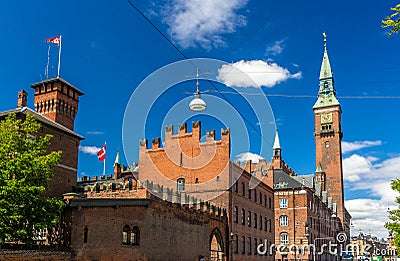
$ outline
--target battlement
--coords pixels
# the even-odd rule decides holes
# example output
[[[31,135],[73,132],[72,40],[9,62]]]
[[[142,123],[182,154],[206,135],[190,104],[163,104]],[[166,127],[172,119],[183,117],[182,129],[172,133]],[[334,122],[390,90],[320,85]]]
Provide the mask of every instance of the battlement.
[[[215,140],[215,130],[206,130],[206,142],[200,142],[201,136],[201,121],[196,122],[192,122],[192,132],[188,132],[187,123],[183,123],[178,125],[178,132],[176,135],[174,132],[174,125],[167,125],[165,128],[165,147],[166,147],[177,140],[181,143],[183,142],[187,143],[190,138],[190,144],[200,146],[206,144],[223,143],[225,144],[230,142],[230,129],[221,129],[221,140]],[[161,149],[161,141],[160,137],[152,138],[151,146],[151,150],[155,151]],[[149,150],[147,139],[140,141],[140,147],[144,149]]]
[[[105,198],[109,199],[116,198],[145,199],[150,199],[154,201],[162,201],[168,204],[184,208],[185,210],[202,212],[207,214],[214,218],[219,218],[223,219],[227,217],[227,213],[226,209],[199,198],[191,196],[191,195],[182,191],[180,192],[171,188],[157,184],[147,180],[143,182],[138,181],[136,187],[130,187],[128,182],[111,180],[107,180],[103,182],[99,181],[83,184],[78,189],[79,194],[74,193],[71,197],[71,193],[65,194],[63,199],[80,198]]]

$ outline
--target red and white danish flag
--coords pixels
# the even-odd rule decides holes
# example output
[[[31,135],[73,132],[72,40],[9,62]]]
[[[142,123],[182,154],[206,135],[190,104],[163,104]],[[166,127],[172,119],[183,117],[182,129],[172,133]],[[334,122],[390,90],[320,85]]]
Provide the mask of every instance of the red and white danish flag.
[[[104,161],[106,157],[106,142],[104,145],[97,154],[98,158],[100,162]]]
[[[55,36],[57,37],[50,38],[45,41],[46,42],[50,42],[56,45],[57,46],[61,45],[60,44],[61,36]]]

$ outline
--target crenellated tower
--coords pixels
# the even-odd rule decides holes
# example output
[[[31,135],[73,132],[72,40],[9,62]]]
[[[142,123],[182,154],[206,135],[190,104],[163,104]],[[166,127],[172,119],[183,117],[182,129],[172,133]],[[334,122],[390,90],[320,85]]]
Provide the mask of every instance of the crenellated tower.
[[[84,93],[60,77],[55,77],[31,85],[31,87],[35,89],[34,102],[35,110],[40,114],[68,128],[73,131],[74,129],[74,122],[78,109],[79,95],[80,97]]]

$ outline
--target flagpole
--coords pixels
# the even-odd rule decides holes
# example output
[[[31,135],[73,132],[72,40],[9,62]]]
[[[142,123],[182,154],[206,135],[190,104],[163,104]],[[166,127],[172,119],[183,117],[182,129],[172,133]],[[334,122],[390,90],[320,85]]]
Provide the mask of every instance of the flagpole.
[[[50,57],[50,43],[48,46],[48,55],[47,59],[48,57],[47,64],[45,70],[45,76],[47,80],[48,78],[48,72]]]
[[[59,49],[58,64],[58,72],[57,77],[61,76],[60,75],[60,60],[61,56],[62,42],[62,35],[60,35],[60,42]]]
[[[104,143],[105,145],[104,144],[105,150],[104,154],[105,152],[105,157],[103,163],[104,161],[103,170],[103,176],[105,176],[106,164],[107,151],[106,146],[106,142]]]

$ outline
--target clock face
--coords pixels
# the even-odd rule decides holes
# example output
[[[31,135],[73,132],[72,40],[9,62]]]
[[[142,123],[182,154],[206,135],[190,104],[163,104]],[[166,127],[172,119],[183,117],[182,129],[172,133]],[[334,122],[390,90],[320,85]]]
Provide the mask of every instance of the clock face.
[[[326,114],[321,114],[321,124],[332,123],[332,113],[324,113]]]

